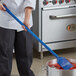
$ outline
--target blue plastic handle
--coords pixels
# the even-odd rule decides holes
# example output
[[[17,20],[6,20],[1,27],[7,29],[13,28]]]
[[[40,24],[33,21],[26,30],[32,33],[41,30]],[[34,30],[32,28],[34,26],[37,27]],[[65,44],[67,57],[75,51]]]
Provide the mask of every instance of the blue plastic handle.
[[[3,5],[6,9],[7,12],[19,23],[24,26],[25,26],[25,27],[30,34],[35,38],[47,49],[49,50],[47,51],[49,51],[57,58],[59,58],[59,56],[53,51],[42,41],[35,35],[32,31],[19,20],[8,8],[4,5]]]

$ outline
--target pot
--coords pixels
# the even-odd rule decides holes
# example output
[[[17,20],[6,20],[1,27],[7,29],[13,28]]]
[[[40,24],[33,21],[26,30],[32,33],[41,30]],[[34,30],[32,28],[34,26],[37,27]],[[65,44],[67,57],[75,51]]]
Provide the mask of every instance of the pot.
[[[61,68],[60,67],[57,63],[57,59],[54,59],[47,62],[47,76],[76,76],[76,66],[73,68],[69,70],[64,70]],[[74,59],[68,59],[70,62],[76,65],[76,60]],[[56,64],[57,64],[57,65],[56,66]]]

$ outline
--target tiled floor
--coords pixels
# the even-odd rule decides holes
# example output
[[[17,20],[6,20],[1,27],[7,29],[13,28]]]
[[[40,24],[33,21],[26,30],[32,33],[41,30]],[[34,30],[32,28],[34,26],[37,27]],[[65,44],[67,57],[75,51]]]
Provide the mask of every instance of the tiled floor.
[[[41,60],[41,59],[37,58],[39,54],[37,53],[37,54],[35,53],[34,54],[36,54],[36,56],[34,56],[34,58],[33,58],[33,63],[31,69],[33,70],[34,73],[35,73],[35,76],[48,76],[46,75],[46,70],[45,69],[46,68],[45,65],[46,65],[46,63],[49,60],[56,58],[48,52],[46,52],[44,53],[44,59]],[[76,59],[76,49],[64,49],[64,50],[56,50],[55,52],[57,53],[59,56],[62,56],[68,58]],[[19,76],[18,71],[17,72],[16,61],[15,61],[15,58],[13,58],[13,66],[12,66],[12,73],[11,76]],[[37,54],[38,54],[38,55]]]

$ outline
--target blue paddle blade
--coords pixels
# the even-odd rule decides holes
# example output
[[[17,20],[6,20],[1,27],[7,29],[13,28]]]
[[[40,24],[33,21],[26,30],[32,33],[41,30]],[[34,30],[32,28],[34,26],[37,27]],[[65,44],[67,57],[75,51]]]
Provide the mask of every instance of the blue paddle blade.
[[[74,66],[64,57],[59,57],[57,58],[57,62],[64,70],[68,70]]]

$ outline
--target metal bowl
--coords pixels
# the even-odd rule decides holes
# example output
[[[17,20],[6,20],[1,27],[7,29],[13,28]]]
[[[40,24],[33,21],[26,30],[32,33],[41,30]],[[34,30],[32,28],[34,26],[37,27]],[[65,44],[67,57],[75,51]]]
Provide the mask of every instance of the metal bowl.
[[[47,62],[47,76],[76,76],[76,69],[71,70],[67,70],[57,69],[57,68],[53,66],[54,67],[50,67],[48,64],[50,61],[50,64],[56,64],[57,63],[57,59],[54,59]],[[68,59],[70,62],[75,63],[76,63],[76,60],[74,59]]]

